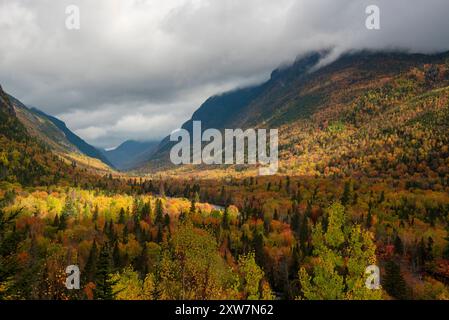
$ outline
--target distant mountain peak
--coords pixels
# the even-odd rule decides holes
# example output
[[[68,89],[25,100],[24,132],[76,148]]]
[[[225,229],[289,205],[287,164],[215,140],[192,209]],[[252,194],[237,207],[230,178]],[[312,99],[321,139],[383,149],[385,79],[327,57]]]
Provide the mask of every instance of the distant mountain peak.
[[[111,150],[104,150],[103,155],[117,168],[121,170],[130,170],[135,168],[147,161],[155,151],[159,143],[158,141],[148,141],[126,140],[121,144],[117,147]]]

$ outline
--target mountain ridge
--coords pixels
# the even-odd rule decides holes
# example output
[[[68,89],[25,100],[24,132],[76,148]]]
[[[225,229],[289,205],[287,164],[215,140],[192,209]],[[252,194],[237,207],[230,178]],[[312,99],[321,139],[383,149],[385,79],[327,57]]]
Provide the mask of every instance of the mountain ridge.
[[[430,55],[422,54],[410,54],[398,52],[376,52],[362,51],[346,53],[336,60],[318,69],[314,68],[327,53],[313,53],[298,59],[292,66],[273,71],[269,80],[258,86],[234,90],[230,92],[214,96],[206,100],[193,115],[182,127],[191,132],[192,121],[201,120],[203,131],[213,125],[220,130],[226,128],[279,128],[281,137],[280,142],[281,160],[286,157],[286,152],[281,152],[298,143],[291,133],[300,128],[305,131],[310,131],[309,137],[315,134],[312,130],[318,130],[324,132],[340,121],[348,128],[359,125],[344,117],[349,108],[354,108],[354,103],[367,94],[376,94],[376,91],[389,91],[390,95],[399,95],[395,98],[398,102],[407,97],[413,97],[434,89],[436,84],[427,79],[433,73],[432,68],[439,68],[439,85],[445,85],[448,81],[446,70],[449,59],[448,52]],[[143,172],[162,171],[175,168],[170,164],[168,156],[172,144],[166,136],[148,163],[139,170]],[[248,92],[257,92],[236,109],[228,97],[237,96]],[[224,122],[219,122],[223,110],[231,110]],[[295,161],[290,154],[287,161]],[[395,93],[396,89],[404,93]],[[410,83],[410,88],[403,84]],[[387,96],[385,100],[391,99]]]
[[[70,185],[89,184],[95,183],[99,181],[99,177],[84,169],[79,168],[56,152],[53,151],[49,145],[35,136],[31,135],[24,124],[20,121],[13,103],[0,85],[0,179],[3,184],[19,184],[27,186],[46,186],[54,184]]]
[[[53,116],[47,114],[34,107],[29,109],[47,118],[58,128],[64,133],[69,142],[76,146],[79,151],[87,156],[98,159],[103,162],[109,166],[114,167],[112,163],[95,147],[89,144],[70,130],[63,121]]]
[[[111,163],[95,148],[76,135],[68,129],[64,122],[35,108],[29,108],[16,98],[9,94],[5,93],[8,99],[10,105],[13,109],[14,115],[25,128],[30,135],[36,138],[47,146],[56,153],[64,158],[69,162],[74,161],[80,165],[106,171],[113,167]]]
[[[155,150],[159,142],[155,141],[145,141],[127,140],[121,144],[116,148],[112,150],[100,150],[103,154],[114,166],[116,168],[120,170],[131,170],[137,167],[145,162],[152,154]]]

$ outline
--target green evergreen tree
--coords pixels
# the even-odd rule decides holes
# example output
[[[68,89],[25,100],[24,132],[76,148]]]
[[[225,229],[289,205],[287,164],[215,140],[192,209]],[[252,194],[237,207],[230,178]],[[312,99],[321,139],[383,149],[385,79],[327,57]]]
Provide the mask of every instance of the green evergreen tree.
[[[416,256],[418,267],[423,267],[426,261],[426,246],[423,238],[421,238],[421,240],[419,243],[417,250],[417,258]]]
[[[434,242],[433,238],[429,236],[428,239],[426,250],[426,261],[432,261],[434,259],[433,252],[433,248]]]
[[[125,212],[123,208],[120,209],[120,210],[118,223],[121,224],[125,224]]]
[[[118,241],[115,241],[113,251],[112,258],[113,256],[113,266],[116,271],[121,270],[119,269],[123,267],[121,259],[120,251],[118,243]]]
[[[111,279],[112,270],[110,252],[109,246],[106,242],[102,248],[99,255],[95,282],[96,286],[94,290],[94,298],[98,300],[113,300],[115,296],[113,289],[114,283]]]
[[[59,215],[57,214],[56,214],[54,219],[53,222],[53,226],[59,228],[60,223],[59,219]]]
[[[310,232],[308,218],[307,214],[303,214],[302,221],[300,225],[299,239],[300,243],[300,247],[302,252],[304,256],[308,255],[309,248],[308,244],[310,236]]]
[[[17,294],[19,283],[15,280],[19,267],[16,258],[12,253],[16,252],[18,246],[20,242],[24,237],[24,232],[19,232],[16,230],[15,223],[16,217],[20,214],[21,210],[17,210],[6,214],[2,207],[8,204],[8,191],[4,198],[0,200],[0,300],[15,298],[20,298]]]
[[[157,233],[157,237],[156,239],[157,243],[161,243],[163,240],[163,231],[162,226],[159,225]]]
[[[446,244],[443,251],[443,256],[444,258],[449,260],[449,222],[446,227],[446,237],[444,239],[446,240]]]
[[[194,196],[191,200],[191,204],[189,213],[192,214],[194,214],[196,211],[196,203],[200,202],[199,201],[199,196],[197,192],[195,192]]]
[[[164,226],[167,227],[170,225],[170,216],[166,213],[164,216]]]
[[[257,231],[253,238],[253,246],[255,254],[256,261],[258,265],[263,265],[264,259],[264,238],[262,233],[258,232]]]
[[[279,215],[277,209],[275,209],[273,216],[273,220],[279,220]]]
[[[96,241],[94,240],[90,250],[88,258],[85,266],[84,269],[83,275],[85,284],[87,284],[87,282],[90,282],[95,280],[96,269],[98,257],[98,251],[96,243]]]
[[[151,204],[151,200],[150,199],[147,203],[146,202],[142,208],[142,218],[148,222],[151,216],[152,212]]]
[[[301,225],[300,221],[301,217],[299,213],[300,212],[294,211],[291,220],[291,228],[294,233],[295,231],[295,234],[299,234],[300,230],[300,225]]]
[[[394,241],[395,253],[401,255],[403,254],[404,250],[403,244],[401,239],[397,233]]]
[[[343,194],[341,198],[341,204],[346,205],[350,203],[353,199],[353,184],[352,180],[350,181],[346,181],[344,186],[344,190]]]
[[[65,230],[67,227],[67,223],[68,217],[67,213],[63,211],[60,217],[59,221],[58,230]]]
[[[148,258],[147,247],[146,242],[143,246],[140,256],[137,258],[136,263],[135,269],[139,272],[142,278],[145,278],[145,276],[148,272]]]
[[[155,222],[158,226],[159,225],[163,223],[163,207],[161,199],[157,199],[156,202],[155,214],[156,214],[155,218]]]
[[[402,300],[403,299],[407,299],[407,289],[405,281],[401,273],[399,265],[391,260],[386,263],[385,268],[385,274],[382,279],[383,281],[382,286],[391,297]]]
[[[95,205],[94,211],[92,217],[92,219],[95,223],[98,219],[99,211],[98,205]]]
[[[229,220],[229,216],[228,207],[226,207],[223,214],[222,219],[222,228],[225,230],[229,230],[230,224]]]
[[[370,199],[368,212],[367,216],[366,221],[366,228],[369,229],[371,228],[372,224],[372,203]]]
[[[114,223],[112,219],[109,222],[108,228],[107,230],[107,234],[111,243],[114,243],[116,239],[116,236],[114,227]]]
[[[128,224],[124,224],[126,225],[124,226],[123,231],[122,242],[126,244],[127,242],[128,244],[128,239],[129,233]]]

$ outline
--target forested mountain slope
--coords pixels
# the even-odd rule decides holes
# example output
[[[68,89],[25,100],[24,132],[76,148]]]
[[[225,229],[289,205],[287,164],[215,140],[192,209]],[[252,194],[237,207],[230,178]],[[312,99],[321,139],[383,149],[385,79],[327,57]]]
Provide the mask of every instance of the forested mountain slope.
[[[82,165],[95,167],[95,168],[107,170],[107,166],[113,166],[101,152],[94,147],[90,145],[68,129],[64,122],[37,109],[33,108],[29,108],[12,96],[8,95],[10,101],[20,121],[25,127],[30,135],[38,139],[48,145],[51,149],[70,161],[75,161]]]
[[[345,55],[328,65],[317,69],[316,65],[325,54],[312,54],[298,61],[289,67],[274,71],[269,81],[257,87],[243,89],[213,97],[206,101],[183,127],[190,130],[192,120],[202,120],[202,129],[213,127],[220,129],[229,128],[278,128],[280,141],[280,172],[296,175],[337,175],[402,176],[407,173],[414,175],[431,171],[447,180],[448,142],[447,118],[448,114],[449,54],[433,55],[359,52]],[[171,144],[166,138],[160,145],[157,152],[143,171],[172,168],[168,157]]]
[[[84,169],[78,168],[75,160],[70,160],[61,156],[61,154],[53,152],[48,143],[39,139],[37,134],[35,138],[30,134],[25,126],[19,119],[15,110],[14,106],[9,97],[0,86],[0,180],[4,182],[17,183],[25,185],[38,185],[69,184],[76,185],[82,183],[93,184],[98,182],[98,177]]]

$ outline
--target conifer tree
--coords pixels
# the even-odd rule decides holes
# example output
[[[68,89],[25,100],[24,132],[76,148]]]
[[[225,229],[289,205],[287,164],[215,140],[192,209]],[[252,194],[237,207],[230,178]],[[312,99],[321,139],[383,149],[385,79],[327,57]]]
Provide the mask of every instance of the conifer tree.
[[[385,268],[385,274],[383,280],[382,287],[386,290],[388,294],[394,298],[399,299],[407,299],[407,289],[405,281],[401,273],[399,265],[391,260],[386,263]]]
[[[273,216],[273,220],[279,220],[279,215],[277,209],[275,209]]]
[[[96,269],[98,257],[98,251],[96,243],[96,241],[94,240],[90,250],[88,258],[83,272],[85,284],[87,284],[87,282],[90,282],[95,280]]]
[[[346,205],[350,203],[353,198],[353,185],[352,181],[346,181],[344,186],[344,190],[343,194],[341,198],[341,203],[344,205]]]
[[[196,203],[200,202],[199,201],[199,196],[197,192],[196,191],[191,201],[190,212],[190,214],[192,214],[196,212]]]
[[[92,217],[92,219],[95,223],[98,219],[99,211],[98,205],[95,205],[94,211]]]
[[[125,212],[123,208],[123,206],[120,210],[118,223],[121,224],[125,224]]]
[[[11,253],[15,251],[24,234],[16,230],[15,221],[21,210],[17,210],[6,215],[2,207],[7,204],[7,194],[5,194],[5,198],[0,199],[0,300],[6,299],[15,296],[15,286],[18,286],[13,279],[16,275],[19,266],[17,264],[15,259],[11,257]]]
[[[59,220],[59,216],[60,215],[56,214],[54,219],[53,221],[53,225],[54,227],[58,227],[59,228],[60,221]]]
[[[306,214],[304,214],[302,218],[302,221],[300,225],[299,237],[300,243],[300,247],[303,254],[303,255],[307,255],[309,250],[308,249],[308,244],[310,235],[308,218]]]
[[[224,230],[228,230],[230,225],[229,222],[229,216],[228,207],[226,207],[223,214],[222,221],[222,227]]]
[[[170,225],[170,216],[166,213],[164,216],[164,226],[167,227]]]
[[[123,227],[123,231],[122,242],[126,244],[127,242],[128,244],[128,234],[129,236],[128,224],[125,224],[124,229]]]
[[[99,255],[95,282],[96,286],[94,290],[94,298],[98,300],[113,300],[115,295],[113,291],[114,282],[111,279],[112,268],[111,263],[110,251],[109,247],[107,243],[105,243],[102,248]]]
[[[147,247],[146,242],[143,246],[140,256],[137,258],[136,265],[136,270],[139,271],[140,274],[143,279],[148,272],[148,258]]]
[[[60,217],[59,221],[58,230],[65,230],[67,227],[67,213],[64,211],[63,211]]]
[[[163,239],[163,232],[162,227],[160,224],[158,227],[157,236],[157,240],[156,238],[157,243],[161,243]]]
[[[426,246],[423,238],[422,237],[417,248],[417,261],[418,267],[423,267],[426,261]]]
[[[161,199],[157,199],[156,201],[156,205],[155,214],[156,214],[155,219],[155,223],[158,225],[162,224],[163,220],[163,207]]]
[[[446,237],[444,238],[446,241],[446,245],[443,251],[443,256],[444,258],[449,260],[449,222],[446,227]]]
[[[264,261],[264,250],[263,252],[264,244],[264,238],[262,233],[258,232],[254,235],[253,240],[253,246],[255,254],[255,258],[258,265],[262,265]]]
[[[433,246],[434,242],[433,238],[429,236],[428,239],[426,250],[425,260],[428,261],[432,261],[434,259],[433,254]]]
[[[403,244],[401,239],[397,233],[394,241],[395,253],[401,255],[403,254],[404,250]]]
[[[151,208],[151,201],[149,201],[143,205],[142,210],[142,219],[146,220],[144,221],[149,221],[151,214],[152,209]]]
[[[113,266],[115,270],[119,270],[122,266],[122,263],[120,254],[120,250],[118,245],[118,241],[115,241],[113,251],[112,258],[113,256]]]

